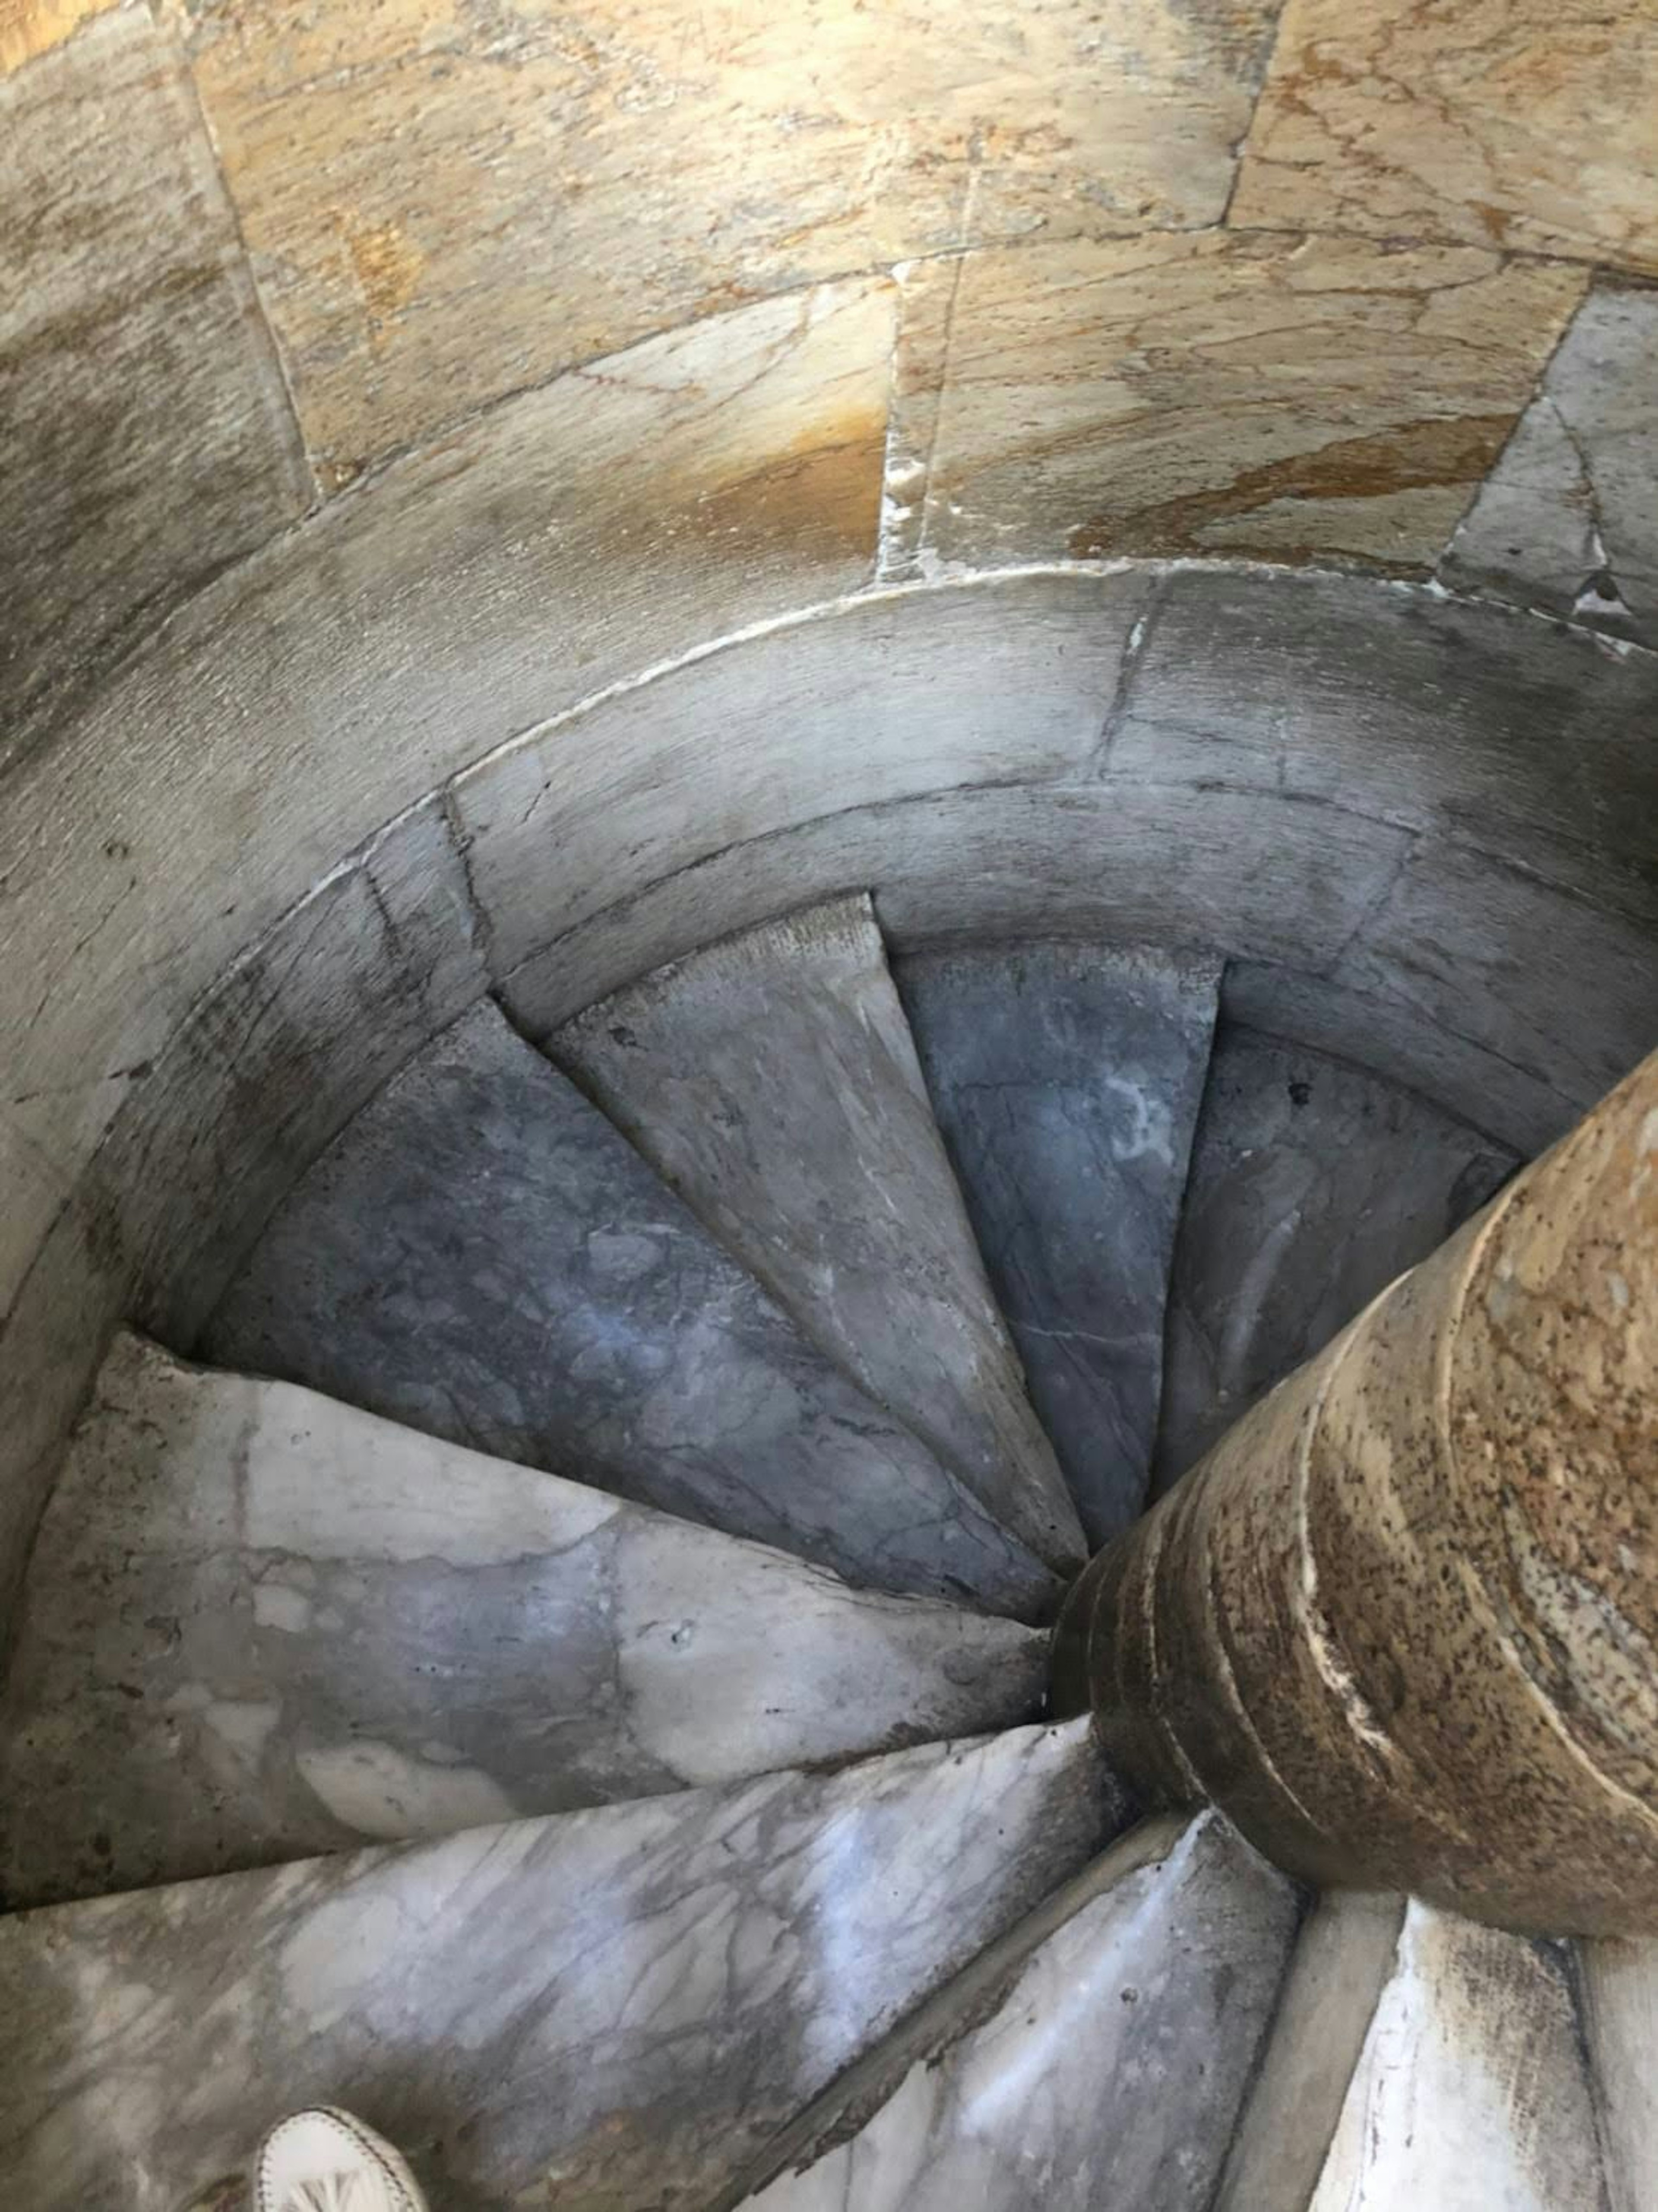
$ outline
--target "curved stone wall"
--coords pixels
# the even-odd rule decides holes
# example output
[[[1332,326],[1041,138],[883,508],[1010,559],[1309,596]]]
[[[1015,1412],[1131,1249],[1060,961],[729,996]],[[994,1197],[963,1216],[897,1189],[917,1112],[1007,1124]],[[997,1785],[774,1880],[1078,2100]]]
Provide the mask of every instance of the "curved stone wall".
[[[1651,19],[1492,2],[1441,43],[1419,10],[1156,0],[993,10],[816,0],[808,22],[750,6],[361,7],[208,0],[183,9],[29,0],[0,21],[8,305],[0,313],[7,586],[0,678],[0,1590],[12,1578],[102,1334],[123,1313],[184,1339],[286,1182],[404,1056],[488,988],[531,1030],[687,945],[829,889],[872,884],[897,940],[1035,925],[1224,949],[1231,1002],[1252,1018],[1394,1070],[1511,1143],[1542,1144],[1651,1044],[1655,1019],[1658,309]]]

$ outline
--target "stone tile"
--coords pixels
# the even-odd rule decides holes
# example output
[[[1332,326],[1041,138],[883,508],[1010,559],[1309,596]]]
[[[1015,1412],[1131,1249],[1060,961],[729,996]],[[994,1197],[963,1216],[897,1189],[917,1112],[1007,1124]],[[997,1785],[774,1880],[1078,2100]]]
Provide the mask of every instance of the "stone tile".
[[[1658,764],[1658,663],[1506,610],[1450,602],[1430,592],[1398,593],[1389,619],[1377,621],[1374,589],[1356,578],[1306,575],[1234,576],[1187,572],[1172,576],[1154,601],[1104,757],[1112,775],[1279,792],[1292,805],[1315,801],[1476,847],[1605,904],[1641,914],[1658,875],[1649,822]]]
[[[0,902],[9,956],[0,972],[0,1061],[32,1104],[12,1117],[48,1158],[77,1171],[125,1089],[121,1071],[157,1059],[173,1027],[223,970],[352,852],[478,755],[651,665],[861,584],[875,552],[893,320],[892,284],[861,281],[723,315],[499,409],[310,520],[201,593],[106,684],[86,715],[9,775]],[[62,987],[71,950],[76,983]]]
[[[609,996],[542,1042],[702,1220],[838,1366],[953,1468],[991,1516],[1060,1571],[1078,1571],[1086,1553],[1083,1533],[1048,1439],[1033,1410],[948,1159],[867,896],[852,895],[718,941]]]
[[[1658,647],[1658,292],[1602,284],[1589,293],[1549,366],[1540,390],[1453,539],[1441,571],[1453,585],[1520,601],[1617,635]]]
[[[1403,568],[1430,566],[1506,440],[1587,281],[1580,270],[1508,262],[1491,252],[1289,234],[1212,233],[1064,242],[968,253],[950,307],[944,390],[927,453],[896,453],[908,501],[925,504],[917,560],[924,569],[1005,560],[1176,554],[1250,555],[1281,562],[1345,559]],[[920,342],[931,358],[938,341],[923,316]]]
[[[312,491],[296,427],[180,58],[143,8],[121,8],[88,23],[73,38],[8,77],[3,58],[64,34],[75,10],[27,11],[0,27],[0,134],[8,151],[0,185],[0,227],[8,240],[8,281],[0,323],[0,473],[6,488],[8,556],[0,657],[6,672],[2,764],[191,592],[301,512]]]
[[[1193,1148],[1170,1286],[1163,1395],[1157,1454],[1158,1488],[1167,1487],[1283,1376],[1319,1352],[1392,1279],[1425,1257],[1488,1199],[1519,1164],[1515,1157],[1386,1079],[1269,1036],[1228,1027],[1218,1042]]]
[[[897,592],[837,609],[818,623],[737,643],[674,675],[671,709],[649,693],[603,702],[579,720],[503,749],[458,781],[454,798],[479,901],[489,919],[497,975],[508,976],[529,955],[647,880],[846,806],[957,786],[1039,779],[1084,767],[1095,752],[1146,586],[1142,577],[1005,579],[988,592]],[[711,798],[707,763],[716,748],[721,764],[719,799]],[[823,890],[859,889],[866,878],[841,875]],[[668,948],[676,953],[707,937],[706,925]],[[510,1001],[539,1034],[541,1016]],[[778,902],[786,908],[815,893],[815,885]]]
[[[1658,22],[1646,8],[1603,9],[1583,0],[1467,0],[1453,21],[1418,0],[1376,0],[1361,9],[1339,0],[1287,0],[1267,81],[1249,135],[1230,220],[1242,226],[1284,224],[1464,240],[1510,250],[1658,270],[1658,138],[1651,124],[1658,94]]]
[[[1593,2105],[1564,1960],[1556,1949],[1411,1902],[1407,1909],[1394,1972],[1381,1996],[1308,2212],[1349,2212],[1355,2205],[1430,2204],[1442,2212],[1479,2212],[1498,2203],[1512,2212],[1558,2212],[1564,2206],[1604,2212],[1606,2203]]]
[[[330,482],[491,399],[735,301],[987,237],[1212,223],[1224,210],[1278,1],[1054,1],[975,14],[942,0],[871,12],[852,0],[818,0],[807,23],[785,10],[687,15],[665,0],[529,0],[507,12],[468,4],[440,21],[410,0],[307,17],[270,0],[199,0],[192,6],[194,65],[259,276],[291,363],[307,433]]]
[[[84,20],[113,4],[113,0],[12,0],[0,21],[0,75],[4,75],[67,39]]]
[[[934,2033],[918,2050],[914,2029],[898,2039],[913,2049],[909,2065],[870,2117],[871,2089],[858,2073],[839,2087],[848,2112],[837,2130],[823,2112],[816,2130],[823,2151],[805,2170],[786,2173],[748,2201],[762,2212],[953,2212],[969,2203],[975,2212],[1093,2212],[1103,2205],[1207,2212],[1240,2106],[1269,2027],[1297,1915],[1295,1892],[1212,1814],[1203,1814],[1155,1856],[1137,1863],[1133,1834],[1114,1854],[1123,1871],[1042,1942],[992,1996],[948,2017],[949,1990],[932,2006]]]
[[[1036,1408],[1054,1441],[1091,1546],[1098,1549],[1139,1516],[1145,1500],[1161,1392],[1165,1296],[1192,1142],[1210,1052],[1221,963],[1133,953],[1117,947],[1026,943],[912,956],[896,971],[926,1080],[993,1287],[1013,1331]]]
[[[118,1337],[74,1439],[35,1548],[0,1720],[0,1891],[13,1909],[703,1784],[1021,1723],[1040,1711],[1047,1673],[1043,1632],[932,1604],[860,1593],[796,1559],[428,1437],[290,1385],[184,1367],[139,1338]]]
[[[308,2101],[342,2100],[402,2145],[444,2212],[495,2212],[509,2202],[701,2205],[809,2099],[1102,1847],[1116,1816],[1084,1723],[898,1753],[823,1778],[795,1775],[464,1833],[436,1844],[374,1850],[0,1920],[0,2012],[9,2120],[0,2156],[0,2192],[33,2212],[168,2212],[245,2160],[264,2127]]]
[[[361,1114],[288,1197],[203,1335],[207,1358],[300,1382],[446,1440],[573,1479],[817,1560],[863,1585],[960,1598],[1035,1617],[1051,1609],[1058,1584],[916,1438],[844,1379],[671,1192],[605,1116],[486,1005],[443,1034]]]

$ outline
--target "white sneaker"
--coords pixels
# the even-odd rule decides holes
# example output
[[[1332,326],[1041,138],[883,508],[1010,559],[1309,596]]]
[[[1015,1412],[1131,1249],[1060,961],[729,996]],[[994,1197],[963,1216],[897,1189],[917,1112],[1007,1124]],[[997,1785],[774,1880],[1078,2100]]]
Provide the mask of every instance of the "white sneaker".
[[[316,2107],[296,2112],[274,2127],[260,2144],[253,2167],[252,2212],[428,2212],[426,2200],[401,2154],[365,2124],[338,2107]]]

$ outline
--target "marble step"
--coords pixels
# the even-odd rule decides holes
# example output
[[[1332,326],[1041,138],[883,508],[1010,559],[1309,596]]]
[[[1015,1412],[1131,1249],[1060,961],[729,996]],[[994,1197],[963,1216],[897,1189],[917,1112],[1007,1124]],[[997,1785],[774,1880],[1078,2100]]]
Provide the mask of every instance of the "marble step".
[[[1601,2119],[1610,2212],[1654,2212],[1658,2204],[1658,1939],[1598,1939],[1578,1945],[1578,1977],[1584,2034]]]
[[[401,2146],[442,2212],[637,2206],[676,2212],[715,2197],[803,2105],[1106,1845],[1122,1811],[1083,1723],[896,1753],[826,1775],[789,1774],[25,1913],[0,1920],[0,2066],[6,2085],[0,2202],[36,2212],[174,2212],[240,2166],[264,2127],[297,2105],[342,2101]]]
[[[1086,1547],[1050,1444],[1032,1408],[942,1144],[869,899],[860,895],[832,901],[714,944],[614,994],[538,1042],[592,1095],[701,1218],[839,1365],[957,1470],[990,1513],[1057,1570],[1075,1569]]]
[[[1155,1466],[1155,1486],[1165,1489],[1282,1377],[1318,1352],[1396,1276],[1424,1258],[1488,1200],[1520,1164],[1515,1155],[1400,1085],[1321,1053],[1242,1028],[1221,1028],[1198,1125],[1170,1284],[1162,1415]]]
[[[969,1600],[993,1611],[1043,1618],[1056,1603],[1054,1578],[902,1425],[884,1413],[835,1369],[707,1231],[597,1108],[485,1003],[439,1037],[364,1110],[290,1192],[197,1347],[213,1363],[298,1382],[449,1441],[536,1467],[805,1556],[873,1588]]]
[[[1035,1405],[1053,1441],[1091,1547],[1101,1547],[1137,1518],[1145,1502],[1160,1403],[1166,1294],[1193,1135],[1212,1042],[1220,963],[1060,944],[1005,945],[924,953],[897,963],[896,975],[928,1086],[993,1289],[1011,1328]]]
[[[1215,2212],[1608,2212],[1600,2140],[1565,1948],[1505,1933],[1412,1901],[1375,1898],[1323,1900],[1302,1936],[1269,2051],[1242,2124]]]
[[[138,1338],[117,1340],[72,1445],[36,1546],[0,1710],[0,1896],[14,1908],[726,1781],[1029,1722],[1042,1710],[1048,1645],[1043,1632],[932,1602],[859,1590],[801,1560],[425,1436],[295,1386],[186,1367]]]
[[[1163,1820],[1127,1837],[1029,1932],[1017,1930],[844,2077],[762,2155],[778,2176],[745,2200],[760,2212],[1207,2212],[1239,2108],[1267,2031],[1297,1925],[1296,1893],[1212,1813],[1186,1825]],[[1256,2212],[1278,2212],[1278,2200],[1261,2198]]]

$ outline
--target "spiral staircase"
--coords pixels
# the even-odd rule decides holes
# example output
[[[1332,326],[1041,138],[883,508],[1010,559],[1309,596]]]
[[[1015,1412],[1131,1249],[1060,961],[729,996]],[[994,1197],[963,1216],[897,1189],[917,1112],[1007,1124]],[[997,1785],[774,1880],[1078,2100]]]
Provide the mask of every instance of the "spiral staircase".
[[[1363,1879],[1314,1882],[1218,1790],[1160,1790],[1054,1683],[1060,1610],[1337,1337],[1566,1135],[1658,1042],[1658,36],[1643,7],[1340,8],[1334,0],[680,9],[646,1],[16,1],[0,25],[0,2204],[33,2212],[242,2212],[250,2149],[285,2111],[342,2102],[402,2146],[439,2211],[1656,2212],[1658,1900],[1553,1866],[1549,1915],[1463,1910],[1382,1830]],[[1615,1562],[1646,1610],[1594,1613],[1593,1483],[1569,1469],[1558,1591],[1617,1648],[1623,1805],[1654,1823],[1657,1437],[1649,1403],[1618,1432],[1634,1510]],[[1463,1836],[1545,1828],[1544,1806],[1497,1791],[1465,1809]]]

